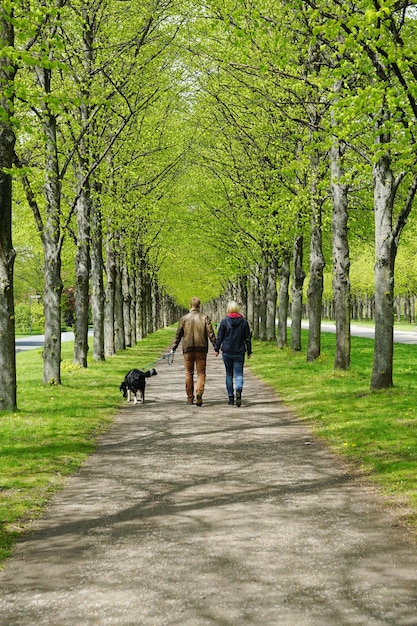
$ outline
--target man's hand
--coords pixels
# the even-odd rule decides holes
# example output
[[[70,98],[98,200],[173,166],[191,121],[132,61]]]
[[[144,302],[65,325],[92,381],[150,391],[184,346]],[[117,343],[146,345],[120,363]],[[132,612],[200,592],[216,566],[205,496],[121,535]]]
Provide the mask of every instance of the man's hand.
[[[215,357],[218,357],[219,353],[218,351],[214,350],[213,349],[213,353]]]

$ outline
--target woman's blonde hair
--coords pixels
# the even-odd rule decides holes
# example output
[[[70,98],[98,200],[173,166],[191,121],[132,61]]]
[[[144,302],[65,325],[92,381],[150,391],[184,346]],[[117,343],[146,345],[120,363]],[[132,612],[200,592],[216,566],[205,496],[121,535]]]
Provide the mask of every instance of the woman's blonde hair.
[[[230,301],[227,308],[227,313],[240,313],[238,304],[234,301]]]

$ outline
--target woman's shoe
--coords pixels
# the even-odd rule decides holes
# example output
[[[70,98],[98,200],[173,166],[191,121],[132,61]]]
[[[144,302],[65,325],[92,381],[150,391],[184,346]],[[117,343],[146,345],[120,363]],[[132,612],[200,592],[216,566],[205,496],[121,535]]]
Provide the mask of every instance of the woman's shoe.
[[[234,405],[234,396],[229,396],[228,405]]]
[[[242,392],[241,390],[237,390],[236,393],[236,404],[239,408],[241,406],[242,400],[241,398]]]

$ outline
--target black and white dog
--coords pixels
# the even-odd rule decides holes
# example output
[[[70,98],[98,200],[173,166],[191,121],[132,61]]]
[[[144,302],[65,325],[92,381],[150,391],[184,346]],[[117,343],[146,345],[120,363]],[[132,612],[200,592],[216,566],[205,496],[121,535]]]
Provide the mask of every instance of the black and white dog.
[[[129,403],[133,393],[134,404],[138,403],[137,392],[140,391],[142,404],[145,400],[145,394],[146,378],[157,375],[157,371],[152,367],[147,373],[137,369],[130,370],[125,376],[124,380],[121,384],[119,390],[123,392],[123,397],[126,398]]]

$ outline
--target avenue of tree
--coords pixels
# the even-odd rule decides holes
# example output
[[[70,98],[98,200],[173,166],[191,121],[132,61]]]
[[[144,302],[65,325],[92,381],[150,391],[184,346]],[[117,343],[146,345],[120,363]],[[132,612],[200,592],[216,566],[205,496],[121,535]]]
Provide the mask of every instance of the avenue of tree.
[[[98,362],[178,318],[194,294],[202,297],[206,312],[219,321],[229,296],[241,301],[256,338],[287,345],[287,318],[291,316],[291,349],[301,350],[301,317],[306,309],[309,322],[307,361],[320,356],[320,325],[325,301],[330,303],[336,326],[335,368],[350,368],[350,322],[353,303],[362,295],[372,298],[375,340],[371,390],[393,385],[393,333],[395,296],[415,294],[415,197],[417,190],[417,2],[366,0],[348,1],[210,0],[197,6],[187,0],[3,0],[0,15],[0,410],[14,410],[17,405],[15,350],[15,301],[40,297],[45,314],[44,384],[60,384],[62,304],[65,289],[75,289],[74,364],[87,368],[89,321],[94,325],[93,358]]]

